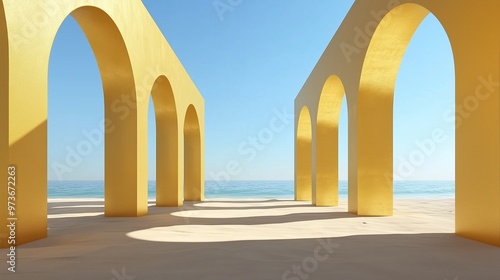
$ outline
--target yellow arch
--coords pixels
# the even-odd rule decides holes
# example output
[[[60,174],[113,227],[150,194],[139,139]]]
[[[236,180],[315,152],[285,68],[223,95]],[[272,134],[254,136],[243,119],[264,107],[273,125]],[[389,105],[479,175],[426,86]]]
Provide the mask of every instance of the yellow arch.
[[[338,206],[338,129],[341,109],[345,91],[342,82],[338,76],[332,75],[326,81],[319,100],[316,130],[316,166],[315,185],[313,188],[313,204],[319,206]]]
[[[416,4],[408,3],[399,6],[390,11],[382,20],[375,31],[369,45],[361,71],[358,99],[358,141],[357,145],[358,157],[358,170],[363,170],[363,173],[357,175],[357,185],[351,183],[350,188],[356,188],[357,200],[349,205],[349,211],[363,215],[392,215],[393,211],[393,112],[394,89],[401,61],[413,35],[423,20],[429,13],[428,9]]]
[[[124,115],[122,111],[116,104],[116,100],[121,100],[122,96],[127,95],[134,100],[135,84],[129,54],[121,33],[112,18],[104,11],[99,8],[91,6],[81,6],[70,13],[80,25],[88,40],[95,56],[99,68],[103,86],[105,114],[105,120],[112,124],[113,131],[107,130],[105,140],[105,216],[127,216],[144,215],[147,211],[147,204],[138,201],[147,197],[147,191],[142,188],[137,188],[138,178],[124,177],[123,173],[135,174],[138,168],[137,152],[134,152],[136,146],[137,122],[137,111],[132,108],[128,108],[128,115]],[[120,75],[115,74],[119,68]],[[122,205],[130,205],[126,208]]]
[[[305,105],[301,110],[296,128],[295,161],[295,199],[298,200],[311,201],[312,197],[312,145],[312,133],[311,118],[309,110]]]
[[[175,206],[182,205],[182,195],[179,178],[179,140],[177,112],[175,100],[169,80],[164,76],[159,76],[153,85],[152,94],[156,124],[156,158],[157,162],[156,167],[156,206]]]
[[[392,104],[395,80],[402,57],[411,38],[423,19],[430,11],[439,19],[449,38],[455,62],[456,98],[456,234],[500,246],[500,141],[499,54],[500,36],[491,36],[500,32],[500,1],[488,0],[480,3],[463,1],[394,0],[390,1],[383,0],[365,1],[357,0],[332,39],[295,100],[295,111],[299,112],[306,104],[313,113],[317,111],[324,80],[334,72],[342,78],[349,103],[349,211],[361,215],[392,215],[392,168]],[[475,24],[464,27],[462,20],[466,17]],[[313,122],[312,127],[313,137],[320,137]]]
[[[20,0],[16,1],[1,1],[0,20],[0,33],[1,87],[5,87],[0,96],[1,111],[0,116],[0,159],[3,166],[16,165],[17,179],[22,188],[17,193],[17,245],[45,237],[47,233],[47,100],[48,67],[52,44],[60,25],[69,14],[75,18],[85,33],[95,54],[102,78],[105,98],[106,141],[105,146],[105,216],[139,216],[147,214],[147,133],[148,107],[152,85],[159,85],[158,77],[168,77],[169,86],[160,85],[152,90],[158,118],[182,120],[189,105],[195,108],[199,116],[204,116],[204,100],[141,1],[104,1],[84,0],[66,1],[54,0],[38,1]],[[177,206],[182,204],[182,184],[178,182],[184,171],[181,156],[184,152],[183,145],[175,145],[176,140],[168,136],[172,143],[158,148],[163,157],[172,150],[177,150],[177,161],[161,161],[158,168],[171,168],[168,172],[174,173],[177,167],[177,183],[168,187],[168,195],[160,191],[159,205]],[[170,121],[160,121],[159,137],[165,136],[172,128]],[[169,94],[173,96],[175,111],[162,112],[162,107],[168,103]],[[177,124],[177,143],[182,143],[184,128],[182,122]],[[7,208],[7,193],[0,192],[0,207]],[[204,120],[200,118],[200,145],[204,142]],[[5,246],[6,228],[0,228],[0,243]],[[6,211],[0,211],[0,219],[7,220]],[[31,80],[27,84],[26,76]],[[203,154],[203,145],[199,151]]]
[[[200,125],[198,115],[194,106],[190,105],[187,109],[184,124],[184,164],[185,168],[184,177],[184,201],[200,201],[204,199],[203,180],[202,169],[203,171],[202,162],[202,157],[201,148],[202,146],[200,134]]]

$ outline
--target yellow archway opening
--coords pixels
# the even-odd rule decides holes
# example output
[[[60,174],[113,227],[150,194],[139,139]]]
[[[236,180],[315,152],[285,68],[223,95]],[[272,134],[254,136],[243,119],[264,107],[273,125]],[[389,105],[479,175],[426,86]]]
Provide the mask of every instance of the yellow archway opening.
[[[202,201],[204,197],[202,169],[201,140],[199,118],[194,106],[190,105],[187,110],[184,123],[184,201]]]
[[[374,33],[367,51],[362,70],[359,88],[357,118],[357,142],[356,149],[357,170],[350,170],[349,199],[349,211],[361,215],[392,215],[393,211],[393,112],[394,92],[400,65],[406,50],[415,32],[430,11],[420,5],[409,3],[398,6],[388,13],[382,20]]]
[[[179,190],[178,145],[178,124],[176,106],[173,92],[169,80],[164,76],[159,76],[153,85],[152,94],[156,124],[156,205],[161,207],[164,206],[177,206],[182,204],[182,195]]]
[[[340,114],[343,100],[345,93],[344,87],[339,77],[335,75],[331,75],[326,81],[322,90],[318,106],[316,133],[316,181],[313,190],[313,194],[312,201],[314,205],[321,206],[338,206],[338,184],[339,180],[338,171],[338,138],[338,133]]]
[[[87,6],[75,9],[71,14],[76,20],[85,34],[95,55],[100,72],[103,86],[105,114],[105,216],[139,216],[147,213],[147,189],[146,182],[140,182],[137,173],[137,154],[136,150],[137,144],[137,114],[136,107],[119,103],[125,95],[135,104],[135,85],[129,56],[122,36],[116,25],[107,13],[96,7]],[[120,105],[128,107],[125,114]]]

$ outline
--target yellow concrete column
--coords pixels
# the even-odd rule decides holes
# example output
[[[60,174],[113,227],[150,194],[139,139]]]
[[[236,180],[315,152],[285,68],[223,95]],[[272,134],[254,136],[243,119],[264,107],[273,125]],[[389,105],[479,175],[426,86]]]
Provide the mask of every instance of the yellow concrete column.
[[[496,1],[487,5],[483,3],[472,4],[468,7],[463,7],[462,13],[470,15],[474,25],[467,28],[461,26],[458,18],[453,25],[449,24],[447,31],[451,40],[455,59],[456,87],[456,111],[455,116],[456,132],[456,205],[456,218],[455,225],[457,235],[500,246],[500,93],[499,89],[500,85],[499,69],[500,65],[500,20],[498,16],[500,9],[500,2]]]
[[[308,201],[312,201],[312,136],[311,117],[307,107],[303,107],[298,117],[296,130],[295,153],[295,200]]]

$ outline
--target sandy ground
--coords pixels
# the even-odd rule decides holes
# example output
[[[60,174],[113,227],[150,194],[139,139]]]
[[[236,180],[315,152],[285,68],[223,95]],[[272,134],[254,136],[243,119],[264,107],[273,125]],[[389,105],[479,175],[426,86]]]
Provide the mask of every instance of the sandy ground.
[[[345,200],[339,207],[314,207],[302,202],[271,200],[214,200],[201,203],[188,203],[180,208],[159,208],[151,206],[149,216],[137,218],[103,218],[103,200],[50,200],[49,205],[49,238],[18,247],[17,273],[7,272],[6,250],[0,250],[0,279],[63,280],[81,279],[104,280],[199,279],[230,280],[249,279],[285,279],[294,280],[317,279],[375,279],[476,280],[500,279],[500,248],[454,236],[454,200],[432,200],[396,199],[394,217],[358,217],[347,213]]]

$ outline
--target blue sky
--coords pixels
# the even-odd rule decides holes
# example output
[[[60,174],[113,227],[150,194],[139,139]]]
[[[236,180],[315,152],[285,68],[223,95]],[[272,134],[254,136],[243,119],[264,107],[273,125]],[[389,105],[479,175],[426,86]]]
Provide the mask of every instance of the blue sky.
[[[205,165],[205,179],[217,178],[229,161],[237,161],[241,166],[241,172],[230,179],[264,179],[293,180],[294,152],[293,119],[285,117],[293,113],[294,99],[354,1],[306,0],[245,1],[209,0],[188,1],[166,0],[142,0],[204,97],[206,106]],[[449,118],[443,117],[454,113],[454,71],[451,47],[442,27],[434,16],[430,15],[417,31],[402,62],[396,86],[394,120],[394,158],[396,179],[454,179],[454,132]],[[68,17],[60,29],[54,43],[49,68],[49,179],[102,179],[104,175],[104,143],[98,140],[85,155],[58,176],[55,166],[66,163],[65,158],[85,138],[85,134],[97,128],[103,117],[103,95],[98,68],[91,49],[83,33],[73,18]],[[347,113],[345,107],[341,113],[340,134],[340,179],[347,179]],[[270,122],[279,116],[282,129],[257,149],[250,150],[250,140],[269,128]],[[415,161],[416,155],[436,130],[443,131],[445,140],[435,145],[422,161],[407,167],[406,162]],[[155,179],[155,157],[154,116],[151,108],[149,128],[149,178]],[[225,12],[217,11],[215,4],[238,3]]]

